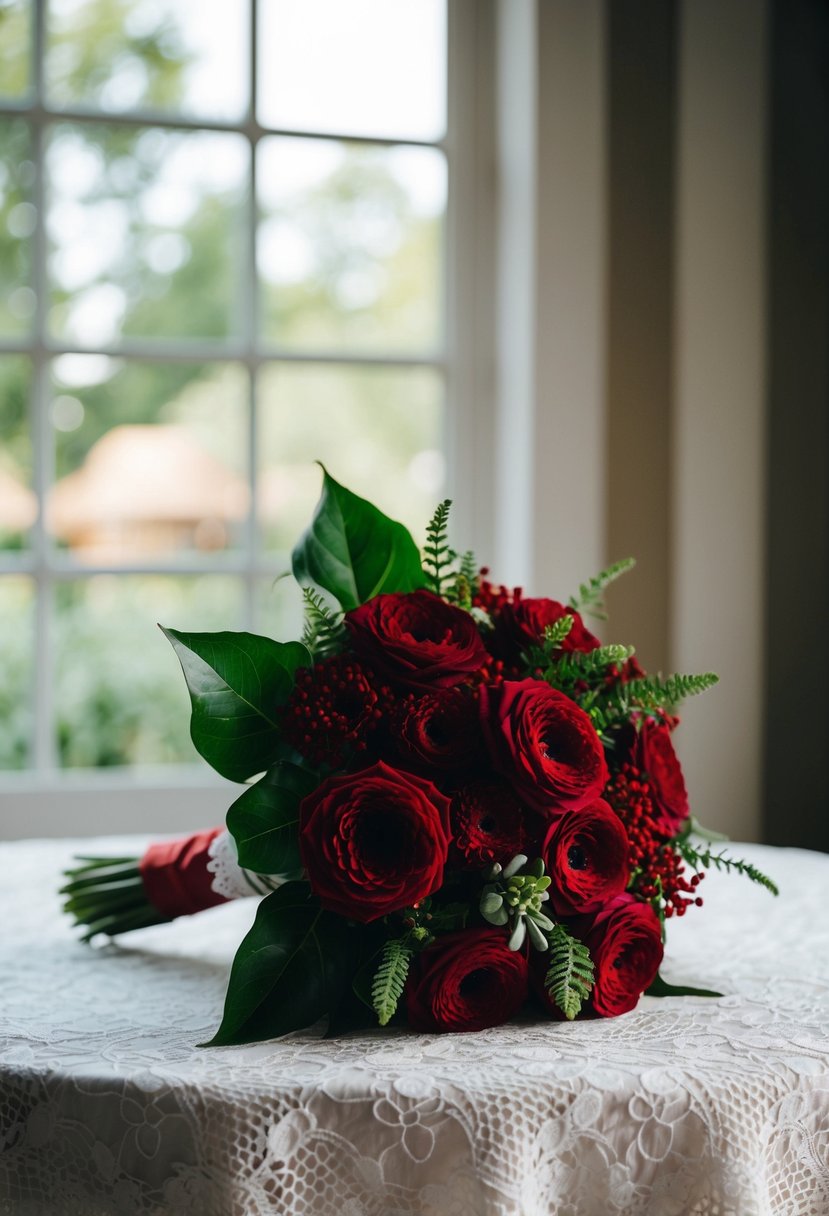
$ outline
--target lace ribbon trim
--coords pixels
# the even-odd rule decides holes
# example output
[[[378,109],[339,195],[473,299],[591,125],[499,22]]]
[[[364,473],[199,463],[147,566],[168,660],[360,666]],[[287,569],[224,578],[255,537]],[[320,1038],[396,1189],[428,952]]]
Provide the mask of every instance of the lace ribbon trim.
[[[213,839],[208,849],[207,871],[212,874],[212,891],[228,900],[254,896],[262,896],[276,889],[292,876],[275,875],[271,876],[256,874],[241,867],[238,863],[235,841],[229,832],[224,830]]]

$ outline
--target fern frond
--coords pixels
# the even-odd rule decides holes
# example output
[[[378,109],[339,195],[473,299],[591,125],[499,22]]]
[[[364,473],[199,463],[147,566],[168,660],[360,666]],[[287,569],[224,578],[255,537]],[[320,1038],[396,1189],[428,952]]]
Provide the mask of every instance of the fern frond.
[[[634,647],[616,644],[610,644],[593,649],[589,652],[566,652],[551,663],[544,676],[547,681],[557,687],[591,679],[596,676],[606,677],[608,667],[622,665],[634,652]]]
[[[587,947],[584,943],[573,937],[563,925],[557,923],[549,935],[551,959],[545,980],[545,988],[555,1003],[568,1020],[573,1020],[580,1011],[584,1002],[588,999],[594,983],[594,966]]]
[[[570,632],[576,619],[568,613],[565,613],[554,623],[545,627],[543,648],[548,653],[559,648]]]
[[[714,853],[710,848],[700,849],[686,840],[679,840],[677,846],[684,860],[696,869],[713,867],[721,871],[731,872],[732,870],[746,877],[770,891],[775,896],[779,895],[779,889],[774,881],[750,863],[728,856],[725,851]]]
[[[426,534],[426,541],[423,552],[423,568],[429,589],[438,595],[444,595],[444,585],[448,580],[451,566],[457,556],[449,547],[447,533],[451,501],[447,499],[438,505],[427,527]]]
[[[607,619],[603,595],[606,588],[622,575],[635,566],[635,558],[625,558],[613,564],[585,583],[580,585],[578,595],[570,598],[569,604],[572,608],[580,612],[589,614],[598,619]]]
[[[342,614],[331,610],[320,595],[311,588],[303,587],[302,592],[304,604],[304,625],[301,639],[314,658],[324,658],[340,650],[344,642],[345,632]]]
[[[386,1026],[395,1013],[406,983],[412,954],[412,949],[399,939],[385,942],[380,962],[372,984],[372,1005],[381,1026]]]
[[[627,696],[635,707],[650,710],[675,707],[681,702],[691,696],[698,695],[718,683],[719,678],[716,673],[709,672],[698,674],[676,674],[668,677],[650,676],[629,681],[624,687]]]

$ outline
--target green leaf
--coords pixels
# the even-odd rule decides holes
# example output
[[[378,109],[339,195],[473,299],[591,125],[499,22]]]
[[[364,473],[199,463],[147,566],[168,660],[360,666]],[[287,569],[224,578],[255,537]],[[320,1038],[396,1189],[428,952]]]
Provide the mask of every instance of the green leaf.
[[[427,587],[440,597],[445,591],[444,583],[448,581],[450,570],[456,556],[449,546],[447,532],[451,501],[447,499],[438,505],[427,527],[423,558],[423,570]]]
[[[289,697],[297,668],[311,666],[311,656],[300,642],[280,643],[268,638],[243,632],[185,633],[162,627],[162,631],[173,646],[181,664],[191,697],[191,738],[200,755],[219,773],[230,780],[241,782],[267,769],[279,757],[281,743],[274,711]]]
[[[246,790],[230,807],[227,816],[227,826],[236,843],[239,864],[245,869],[261,874],[271,875],[290,874],[301,867],[298,840],[298,829],[301,801],[316,788],[319,779],[314,773],[286,761],[278,761],[257,783]]]
[[[259,905],[253,927],[241,943],[232,966],[221,1025],[208,1046],[239,1044],[264,1040],[307,1027],[336,1009],[347,983],[350,961],[349,931],[345,920],[322,909],[306,883],[290,882],[266,897]]]
[[[700,849],[687,840],[678,839],[677,846],[684,860],[698,870],[713,867],[718,870],[728,872],[735,871],[762,886],[775,896],[779,896],[779,889],[773,880],[750,863],[743,860],[731,857],[724,851],[715,854],[709,847]]]
[[[384,592],[409,592],[426,586],[417,546],[406,528],[386,516],[370,503],[340,485],[324,470],[323,491],[312,522],[293,551],[292,562],[294,576],[301,585],[312,584],[332,594],[345,612]]]
[[[679,986],[673,985],[664,980],[659,973],[644,995],[661,997],[695,996],[713,998],[721,997],[723,994],[716,991],[686,986]]]
[[[580,585],[578,596],[571,597],[569,602],[570,606],[581,613],[586,613],[603,620],[607,618],[604,601],[604,591],[617,579],[635,566],[635,559],[627,558],[619,561],[602,571],[596,576],[590,579],[588,583]]]
[[[393,940],[385,943],[379,965],[371,989],[372,1004],[381,1026],[387,1025],[395,1013],[406,983],[412,954],[412,950],[401,940]]]
[[[557,923],[549,936],[551,960],[545,981],[545,986],[553,1000],[568,1020],[573,1020],[580,1011],[584,1002],[588,999],[594,983],[594,968],[587,945],[573,937],[563,925]]]

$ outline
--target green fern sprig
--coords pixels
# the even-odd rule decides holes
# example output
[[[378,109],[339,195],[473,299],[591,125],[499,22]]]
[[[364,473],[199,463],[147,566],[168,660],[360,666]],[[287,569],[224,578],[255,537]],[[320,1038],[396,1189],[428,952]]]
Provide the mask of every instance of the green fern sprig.
[[[545,987],[552,999],[568,1020],[573,1020],[589,997],[594,981],[594,967],[587,946],[572,936],[562,924],[556,924],[549,935],[551,959],[545,980]]]
[[[721,871],[731,872],[732,870],[748,878],[752,881],[762,886],[776,896],[779,895],[779,889],[774,881],[750,863],[728,856],[724,850],[716,854],[709,848],[700,849],[686,840],[678,840],[677,846],[684,860],[698,870],[713,867]]]
[[[609,644],[596,648],[589,652],[566,652],[551,663],[545,674],[545,679],[556,687],[574,684],[581,681],[589,681],[598,676],[604,680],[608,667],[622,665],[634,652],[634,647],[618,644]]]
[[[690,696],[702,693],[717,683],[719,678],[714,672],[694,675],[677,674],[669,677],[649,676],[617,684],[610,688],[598,690],[588,697],[579,699],[583,707],[590,713],[598,733],[604,734],[617,724],[628,720],[632,714],[638,712],[654,713],[660,710],[673,711],[680,702]]]
[[[581,613],[586,613],[598,619],[606,620],[607,616],[604,601],[604,592],[615,580],[635,566],[635,558],[625,558],[613,564],[585,583],[580,585],[578,595],[571,598],[569,602],[570,606]]]
[[[427,527],[426,533],[427,537],[423,552],[423,568],[429,589],[438,595],[443,595],[450,576],[451,568],[457,556],[449,546],[447,534],[451,500],[447,499],[438,505]]]
[[[478,567],[473,551],[468,550],[461,556],[458,570],[455,574],[453,583],[446,596],[452,603],[465,610],[470,611],[479,588]]]
[[[339,651],[342,647],[345,639],[345,630],[342,614],[331,610],[320,595],[311,588],[303,587],[302,592],[304,604],[304,626],[301,640],[315,659],[324,658]]]
[[[373,981],[371,993],[373,1007],[381,1027],[387,1025],[395,1013],[404,989],[412,956],[412,949],[401,940],[392,940],[385,943],[378,968]]]

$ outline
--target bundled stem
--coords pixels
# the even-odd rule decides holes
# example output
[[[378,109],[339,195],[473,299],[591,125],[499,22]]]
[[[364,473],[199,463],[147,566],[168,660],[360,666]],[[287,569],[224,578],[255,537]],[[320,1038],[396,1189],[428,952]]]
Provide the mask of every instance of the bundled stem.
[[[85,929],[81,939],[88,942],[99,932],[111,936],[167,922],[171,919],[154,908],[148,900],[136,857],[107,858],[95,857],[78,857],[74,859],[82,864],[65,872],[66,882],[60,893],[66,897],[62,908],[74,919],[74,924]]]

